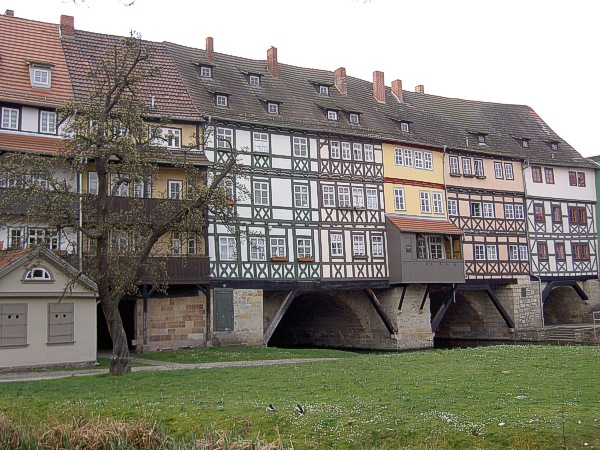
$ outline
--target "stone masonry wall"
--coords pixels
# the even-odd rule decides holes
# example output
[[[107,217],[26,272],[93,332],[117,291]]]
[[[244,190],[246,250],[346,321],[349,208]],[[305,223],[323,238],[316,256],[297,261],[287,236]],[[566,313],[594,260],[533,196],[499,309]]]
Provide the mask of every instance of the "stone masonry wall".
[[[206,343],[206,298],[201,292],[198,296],[165,298],[148,298],[148,328],[147,333],[148,341],[144,346],[143,313],[143,299],[138,299],[136,307],[136,331],[137,351],[142,353],[160,350],[168,350],[191,347],[204,347]]]
[[[260,346],[263,344],[263,293],[262,289],[234,289],[233,294],[234,322],[234,327],[233,331],[215,331],[213,334],[213,340],[212,345],[237,345]]]

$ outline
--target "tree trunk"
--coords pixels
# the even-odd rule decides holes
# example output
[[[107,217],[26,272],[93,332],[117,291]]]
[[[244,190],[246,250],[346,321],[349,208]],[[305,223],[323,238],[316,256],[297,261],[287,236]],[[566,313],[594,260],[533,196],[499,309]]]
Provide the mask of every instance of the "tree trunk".
[[[113,304],[109,299],[108,304],[110,302],[109,311],[105,311],[103,303],[103,310],[106,317],[110,317],[110,320],[107,320],[109,327],[109,331],[112,341],[113,353],[110,361],[109,372],[109,376],[116,376],[132,372],[131,371],[131,360],[126,335],[118,308],[118,304]]]

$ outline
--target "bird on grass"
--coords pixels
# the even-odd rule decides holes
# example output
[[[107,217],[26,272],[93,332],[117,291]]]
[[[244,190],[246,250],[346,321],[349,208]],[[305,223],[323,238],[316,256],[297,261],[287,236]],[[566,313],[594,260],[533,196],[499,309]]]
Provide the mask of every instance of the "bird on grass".
[[[276,408],[271,404],[270,404],[266,407],[265,411],[270,413],[272,412],[276,412]]]
[[[302,406],[301,406],[298,402],[294,408],[294,412],[300,415],[304,415],[304,410]]]

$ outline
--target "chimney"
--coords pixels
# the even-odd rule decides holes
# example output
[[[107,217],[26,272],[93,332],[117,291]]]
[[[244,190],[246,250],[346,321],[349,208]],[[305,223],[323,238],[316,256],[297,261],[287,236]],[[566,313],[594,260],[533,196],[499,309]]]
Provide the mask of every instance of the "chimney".
[[[7,9],[5,13],[5,16],[14,17],[14,10],[11,10]]]
[[[392,92],[400,102],[403,102],[403,100],[402,81],[398,79],[393,81],[392,82],[391,86]]]
[[[347,95],[346,71],[344,67],[340,67],[334,71],[334,81],[335,85],[339,92],[343,95]]]
[[[213,38],[211,37],[207,37],[206,39],[205,56],[208,61],[212,64],[214,64],[214,55]]]
[[[415,92],[420,94],[424,94],[425,93],[424,90],[424,85],[419,85],[415,87]]]
[[[73,16],[61,15],[60,20],[60,27],[61,35],[66,36],[70,36],[74,35],[74,18]]]
[[[376,100],[381,103],[385,103],[386,98],[385,92],[384,77],[384,73],[380,71],[373,71],[373,95]]]
[[[273,77],[278,78],[279,76],[279,70],[277,56],[277,48],[273,47],[271,47],[267,52],[267,66],[269,71]]]

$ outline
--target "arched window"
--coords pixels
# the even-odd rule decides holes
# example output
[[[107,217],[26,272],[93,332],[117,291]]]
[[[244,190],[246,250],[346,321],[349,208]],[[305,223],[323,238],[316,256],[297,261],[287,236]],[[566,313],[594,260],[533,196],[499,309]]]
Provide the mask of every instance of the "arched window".
[[[25,276],[25,281],[47,281],[52,280],[50,273],[45,268],[39,267],[34,267],[27,272]]]

